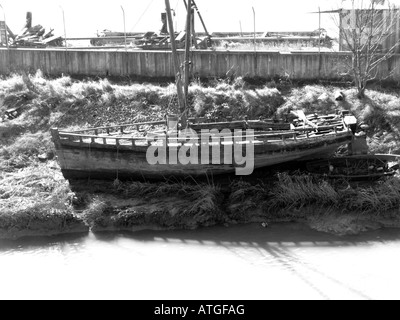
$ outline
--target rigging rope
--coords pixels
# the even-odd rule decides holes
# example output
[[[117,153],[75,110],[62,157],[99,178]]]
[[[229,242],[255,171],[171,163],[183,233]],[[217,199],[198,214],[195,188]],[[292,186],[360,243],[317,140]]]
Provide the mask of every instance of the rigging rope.
[[[143,17],[147,12],[150,7],[154,1],[155,0],[151,0],[150,4],[148,5],[142,14],[139,18],[135,25],[131,28],[130,32],[132,32],[136,27],[139,23]]]

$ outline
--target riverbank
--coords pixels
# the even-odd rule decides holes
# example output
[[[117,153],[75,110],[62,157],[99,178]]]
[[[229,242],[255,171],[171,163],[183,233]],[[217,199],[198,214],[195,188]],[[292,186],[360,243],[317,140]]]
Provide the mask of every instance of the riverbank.
[[[146,183],[125,184],[120,181],[71,185],[63,178],[55,158],[55,152],[49,131],[52,126],[67,129],[111,125],[122,123],[163,119],[166,113],[176,113],[176,90],[174,85],[112,83],[105,79],[100,80],[75,81],[68,77],[47,80],[40,72],[34,75],[16,75],[0,80],[0,115],[4,120],[0,124],[0,238],[16,238],[29,235],[51,235],[61,233],[109,230],[166,229],[180,228],[189,229],[220,224],[259,222],[300,221],[318,230],[340,234],[356,233],[369,229],[398,225],[397,217],[400,213],[400,176],[365,186],[336,185],[324,180],[316,180],[304,175],[292,178],[286,174],[276,176],[274,184],[238,182],[222,189],[218,184]],[[240,79],[211,81],[206,84],[196,81],[189,87],[192,116],[222,119],[228,115],[241,120],[246,116],[250,119],[284,117],[289,111],[301,109],[308,113],[315,112],[325,114],[344,109],[351,110],[361,122],[367,125],[366,133],[370,152],[400,154],[400,98],[398,93],[381,88],[367,91],[368,98],[359,101],[353,89],[317,85],[295,86],[284,80],[256,83]],[[5,111],[10,108],[17,108],[21,114],[15,119],[5,119]],[[336,102],[334,93],[341,90],[346,100]]]
[[[33,163],[28,167],[12,172],[0,172],[0,239],[17,239],[22,237],[37,236],[50,236],[62,234],[79,233],[89,233],[89,228],[76,213],[72,204],[74,195],[68,183],[63,177],[56,162],[50,162],[45,164],[39,163]]]
[[[274,223],[296,222],[304,224],[315,230],[340,235],[348,235],[387,227],[400,228],[400,178],[396,177],[367,186],[333,185],[327,181],[313,178],[305,175],[293,176],[282,174],[276,181],[268,184],[252,184],[241,181],[233,183],[227,188],[222,189],[218,186],[204,184],[190,185],[183,183],[168,184],[133,183],[119,183],[112,185],[105,182],[97,182],[96,186],[82,185],[74,187],[89,204],[80,216],[93,232],[106,231],[135,231],[144,229],[153,230],[190,229],[220,225],[259,223],[266,227]]]
[[[79,233],[111,231],[124,231],[194,229],[220,225],[259,223],[266,227],[277,223],[294,222],[304,224],[315,230],[338,235],[351,235],[383,228],[400,228],[400,176],[366,186],[332,185],[326,180],[313,180],[308,176],[293,176],[285,175],[284,179],[278,179],[269,185],[238,182],[222,189],[217,185],[174,183],[155,183],[95,181],[75,182],[71,185],[65,184],[66,189],[52,189],[43,184],[25,183],[24,190],[16,190],[8,210],[4,211],[4,200],[0,216],[0,239],[16,239],[29,236],[48,236],[69,233]],[[17,195],[22,196],[27,189],[41,188],[52,194],[43,201],[38,199],[37,189],[24,201],[18,200]],[[48,170],[56,177],[63,179],[61,173],[55,162],[50,167],[44,163],[35,169],[42,174]],[[4,199],[4,191],[7,187],[3,185],[0,189]],[[57,183],[66,183],[62,180]]]

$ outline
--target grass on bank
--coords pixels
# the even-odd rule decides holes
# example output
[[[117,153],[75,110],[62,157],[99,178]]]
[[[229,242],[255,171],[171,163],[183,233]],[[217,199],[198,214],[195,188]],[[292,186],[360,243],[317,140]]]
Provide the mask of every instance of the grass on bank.
[[[377,182],[373,184],[364,184],[360,185],[352,184],[343,181],[335,182],[305,174],[291,175],[286,172],[277,174],[277,180],[271,185],[266,185],[262,184],[252,185],[244,182],[233,184],[229,200],[229,209],[234,218],[244,219],[249,213],[251,216],[251,210],[261,209],[266,216],[273,215],[280,215],[283,213],[290,216],[290,212],[296,212],[300,209],[312,207],[346,213],[355,212],[362,214],[372,214],[376,215],[383,214],[390,211],[396,211],[400,215],[400,176],[391,177]]]
[[[169,183],[147,183],[135,182],[123,183],[117,180],[113,185],[113,195],[108,194],[98,195],[89,200],[87,207],[81,214],[85,221],[94,229],[109,228],[129,228],[152,225],[165,228],[174,227],[189,228],[215,224],[223,220],[221,205],[223,198],[219,187],[207,184]]]
[[[22,169],[12,173],[0,172],[0,229],[21,231],[30,230],[37,230],[41,231],[45,230],[60,231],[75,223],[79,224],[79,219],[76,217],[72,203],[74,195],[70,190],[68,182],[64,180],[58,168],[52,168],[48,165],[44,164],[34,164],[27,168]]]

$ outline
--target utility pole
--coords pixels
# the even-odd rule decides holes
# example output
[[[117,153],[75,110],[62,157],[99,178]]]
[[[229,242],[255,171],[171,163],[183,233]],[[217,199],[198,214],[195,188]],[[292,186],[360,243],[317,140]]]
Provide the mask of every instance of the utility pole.
[[[61,10],[62,10],[63,18],[64,35],[65,41],[65,47],[66,51],[68,50],[67,47],[67,37],[66,32],[65,17],[64,10],[62,6],[60,6]]]
[[[252,7],[253,13],[254,29],[254,50],[256,53],[256,15],[254,7]]]
[[[69,59],[67,43],[67,35],[66,31],[65,16],[63,7],[60,4],[61,11],[62,9],[63,19],[64,34],[65,48],[65,58],[67,70],[68,74],[70,72],[69,63]]]
[[[321,10],[319,6],[318,10],[319,14],[319,30],[318,28],[319,34],[319,41],[318,45],[319,49],[319,55],[321,52]]]
[[[125,51],[127,51],[127,42],[126,29],[125,16],[125,12],[123,7],[121,4],[121,8],[123,13],[123,17],[124,31],[124,37]]]
[[[174,69],[176,77],[176,82],[178,99],[178,103],[181,114],[181,123],[183,127],[186,127],[187,122],[186,118],[186,102],[184,98],[182,86],[182,82],[178,54],[175,41],[175,36],[172,17],[171,13],[171,9],[169,0],[165,0],[169,28],[173,59]]]

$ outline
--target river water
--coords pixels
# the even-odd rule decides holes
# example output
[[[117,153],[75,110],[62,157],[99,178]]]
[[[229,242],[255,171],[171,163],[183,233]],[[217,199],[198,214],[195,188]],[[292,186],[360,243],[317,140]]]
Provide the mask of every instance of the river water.
[[[194,231],[143,231],[135,233],[116,233],[23,240],[16,242],[0,242],[0,299],[201,299],[257,299],[400,299],[400,232],[396,230],[375,231],[358,236],[339,237],[317,232],[298,224],[276,224],[264,229],[259,223],[226,227],[207,228]]]

